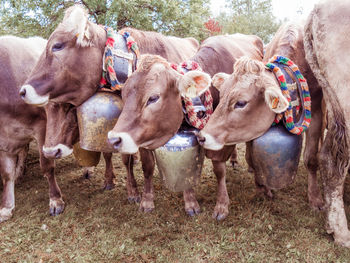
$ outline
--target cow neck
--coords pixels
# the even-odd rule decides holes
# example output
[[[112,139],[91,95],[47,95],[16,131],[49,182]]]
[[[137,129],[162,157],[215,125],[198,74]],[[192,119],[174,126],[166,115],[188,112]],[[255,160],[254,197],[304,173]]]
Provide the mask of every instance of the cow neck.
[[[107,36],[103,58],[102,75],[99,86],[100,90],[109,91],[119,91],[122,87],[129,76],[136,70],[137,60],[139,56],[139,50],[137,44],[127,31],[122,33],[124,34],[115,33],[113,29],[109,27],[104,27],[106,32]]]
[[[301,73],[298,67],[289,59],[285,57],[281,56],[274,56],[265,66],[274,73],[281,87],[282,93],[287,99],[289,103],[287,110],[281,114],[277,114],[274,123],[275,124],[280,122],[280,120],[284,118],[285,127],[286,127],[288,131],[294,134],[299,135],[309,127],[311,119],[311,99],[308,87],[306,80]],[[301,103],[302,109],[302,113],[300,119],[296,124],[294,121],[299,108]],[[298,95],[300,98],[300,105]]]
[[[182,96],[182,101],[184,116],[187,123],[193,127],[199,129],[203,129],[213,112],[213,99],[209,88],[204,94],[204,100],[203,104],[200,97],[188,98],[190,97]],[[186,61],[178,65],[176,64],[171,64],[171,67],[178,72],[183,75],[189,71],[194,70],[198,70],[202,71],[202,70],[198,63],[194,61]]]

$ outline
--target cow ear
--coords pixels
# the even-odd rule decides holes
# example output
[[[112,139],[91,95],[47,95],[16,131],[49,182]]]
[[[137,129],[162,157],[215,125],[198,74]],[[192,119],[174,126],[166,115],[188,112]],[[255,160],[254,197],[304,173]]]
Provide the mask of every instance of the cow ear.
[[[84,47],[90,45],[90,40],[88,16],[87,10],[83,7],[79,5],[75,5],[66,10],[65,16],[63,20],[64,27],[67,32],[73,32],[77,38],[76,43],[80,46]]]
[[[220,89],[222,85],[225,81],[230,75],[225,73],[218,73],[214,75],[212,79],[212,84],[216,89],[220,90]]]
[[[195,71],[190,71],[183,75],[179,82],[179,86],[178,87],[181,94],[181,95],[192,98],[195,97],[199,96],[209,89],[211,84],[211,77],[206,73],[200,71],[194,70]]]
[[[276,113],[281,113],[287,110],[289,104],[288,100],[284,97],[280,89],[278,89],[274,87],[268,87],[264,92],[265,100],[270,109]]]

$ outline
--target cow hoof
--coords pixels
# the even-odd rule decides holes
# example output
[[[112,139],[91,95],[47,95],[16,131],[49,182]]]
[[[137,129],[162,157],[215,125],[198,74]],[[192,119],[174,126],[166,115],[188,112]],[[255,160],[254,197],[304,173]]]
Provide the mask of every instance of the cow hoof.
[[[269,199],[273,199],[274,195],[273,196],[272,190],[265,186],[260,185],[256,185],[256,195],[258,196],[262,195],[268,198]]]
[[[223,204],[217,204],[214,210],[213,214],[213,218],[219,221],[220,221],[226,218],[229,213],[228,210],[228,203],[227,205]]]
[[[10,219],[12,216],[12,210],[14,209],[4,208],[6,207],[0,209],[0,223]]]
[[[103,190],[111,190],[115,188],[115,184],[113,183],[105,183]]]
[[[192,217],[200,213],[201,212],[199,206],[198,208],[188,209],[186,209],[186,213],[190,216]]]
[[[309,194],[309,206],[310,206],[312,210],[319,211],[321,211],[325,209],[325,204],[321,194],[319,193],[317,194]]]
[[[141,197],[139,196],[129,196],[128,199],[129,203],[140,203],[141,201]]]
[[[151,208],[142,208],[141,211],[145,213],[149,213],[153,211],[155,209]]]
[[[270,189],[266,191],[265,194],[269,199],[273,199],[274,197],[274,196],[271,190]]]
[[[149,213],[153,211],[154,209],[154,205],[152,201],[152,204],[148,203],[150,204],[146,204],[140,205],[140,211],[142,212]]]
[[[153,208],[151,204],[147,204],[150,206],[148,207],[144,206],[140,206],[140,209],[139,209],[141,212],[148,213],[152,212],[154,210],[154,206],[153,204]]]
[[[63,200],[61,198],[59,199],[50,199],[49,207],[50,215],[52,216],[56,216],[60,214],[64,211],[65,204]]]
[[[350,233],[347,229],[347,231],[345,231],[338,236],[336,235],[334,235],[334,239],[336,244],[349,248],[350,248]]]
[[[323,211],[325,208],[325,204],[323,200],[311,200],[313,201],[309,201],[309,206],[310,206],[312,210],[319,211]]]
[[[153,194],[146,194],[142,199],[140,205],[140,211],[145,212],[151,212],[155,208],[153,200]]]

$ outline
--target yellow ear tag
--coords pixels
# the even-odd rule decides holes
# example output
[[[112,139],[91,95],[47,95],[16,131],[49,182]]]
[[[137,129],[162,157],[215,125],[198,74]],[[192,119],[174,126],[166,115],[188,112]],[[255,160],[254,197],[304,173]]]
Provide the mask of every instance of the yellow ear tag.
[[[194,98],[192,97],[196,97],[196,88],[194,84],[192,84],[187,88],[186,95],[186,96]]]
[[[278,105],[279,100],[276,96],[272,101],[272,109],[276,109]]]

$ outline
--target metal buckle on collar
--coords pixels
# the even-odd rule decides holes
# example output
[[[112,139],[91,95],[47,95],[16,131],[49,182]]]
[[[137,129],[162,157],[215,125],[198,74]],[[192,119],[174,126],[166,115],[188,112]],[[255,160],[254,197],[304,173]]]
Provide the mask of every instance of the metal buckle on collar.
[[[129,60],[133,60],[134,58],[132,53],[128,53],[123,51],[124,50],[119,49],[115,49],[112,51],[113,55]]]

